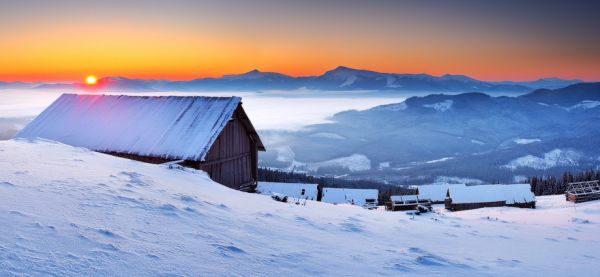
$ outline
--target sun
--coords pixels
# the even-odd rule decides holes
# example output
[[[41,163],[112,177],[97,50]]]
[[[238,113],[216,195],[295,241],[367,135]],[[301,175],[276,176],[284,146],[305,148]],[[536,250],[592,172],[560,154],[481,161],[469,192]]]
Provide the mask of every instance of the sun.
[[[97,82],[97,77],[93,75],[90,75],[86,77],[85,82],[88,85],[95,85]]]

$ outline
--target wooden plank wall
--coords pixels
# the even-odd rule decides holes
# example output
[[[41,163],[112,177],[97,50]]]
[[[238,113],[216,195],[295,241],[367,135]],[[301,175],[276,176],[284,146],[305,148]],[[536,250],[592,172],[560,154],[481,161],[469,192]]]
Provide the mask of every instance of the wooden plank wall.
[[[207,154],[205,161],[199,164],[198,168],[205,170],[213,180],[229,187],[237,189],[248,184],[254,186],[257,176],[257,148],[239,118],[240,115],[237,109],[233,118],[225,127]]]

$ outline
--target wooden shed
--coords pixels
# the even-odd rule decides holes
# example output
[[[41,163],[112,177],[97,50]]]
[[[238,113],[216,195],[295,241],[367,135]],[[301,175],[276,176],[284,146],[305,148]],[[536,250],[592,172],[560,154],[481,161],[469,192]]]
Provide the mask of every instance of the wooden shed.
[[[134,160],[157,164],[171,162],[206,171],[212,180],[232,188],[251,192],[255,189],[258,176],[258,151],[266,150],[256,131],[242,107],[241,98],[237,97],[165,96],[152,97],[146,96],[82,95],[63,94],[18,134],[16,138],[42,138]]]
[[[600,199],[600,183],[597,179],[592,181],[576,182],[569,183],[566,189],[565,194],[567,201],[572,201],[570,202],[578,203],[596,200]]]

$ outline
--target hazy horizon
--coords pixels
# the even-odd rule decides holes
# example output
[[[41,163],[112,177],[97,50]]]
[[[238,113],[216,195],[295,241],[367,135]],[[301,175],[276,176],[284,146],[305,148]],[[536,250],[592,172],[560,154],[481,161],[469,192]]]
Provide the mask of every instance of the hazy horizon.
[[[0,31],[3,35],[0,52],[3,65],[0,69],[0,80],[13,81],[75,82],[91,74],[99,76],[125,76],[131,78],[185,80],[201,77],[216,77],[225,74],[246,72],[256,68],[269,72],[278,72],[293,76],[316,75],[340,65],[383,72],[442,74],[463,74],[481,80],[532,80],[544,77],[555,77],[569,79],[596,80],[600,74],[599,36],[593,36],[600,21],[596,11],[600,8],[597,1],[498,1],[369,1],[226,1],[146,1],[142,3],[117,1],[86,2],[66,0],[54,1],[28,1],[3,2],[0,11]]]

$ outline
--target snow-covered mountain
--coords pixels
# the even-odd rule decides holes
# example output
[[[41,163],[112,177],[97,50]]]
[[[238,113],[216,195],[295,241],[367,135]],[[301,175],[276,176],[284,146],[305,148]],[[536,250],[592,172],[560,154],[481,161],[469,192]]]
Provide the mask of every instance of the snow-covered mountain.
[[[320,76],[303,78],[303,86],[311,89],[328,90],[395,90],[418,91],[449,92],[466,92],[475,91],[498,92],[525,92],[531,89],[520,85],[514,85],[494,84],[477,80],[461,75],[444,75],[440,77],[433,76],[426,74],[406,74],[382,73],[373,71],[349,68],[344,66],[340,66],[327,72]]]
[[[578,80],[564,80],[556,78],[550,78],[527,82],[489,82],[477,80],[463,75],[450,75],[434,76],[426,74],[408,74],[384,73],[373,71],[340,66],[319,76],[293,77],[274,72],[262,72],[256,69],[242,74],[226,75],[219,78],[201,78],[185,81],[150,80],[132,79],[120,77],[109,77],[100,79],[97,89],[105,91],[224,91],[287,90],[305,89],[337,91],[358,90],[429,92],[471,92],[475,91],[484,92],[521,93],[540,88],[556,88],[582,82]],[[66,84],[62,83],[54,84],[0,83],[0,88],[34,88],[52,90],[78,89],[85,86],[78,83]]]
[[[5,276],[224,276],[374,276],[532,276],[585,275],[595,271],[600,258],[598,232],[600,205],[599,201],[577,204],[577,210],[561,196],[538,197],[537,209],[495,208],[449,213],[438,207],[435,213],[413,217],[404,213],[366,210],[355,206],[335,205],[312,201],[299,205],[276,202],[264,195],[242,193],[214,183],[203,172],[137,162],[46,141],[0,141],[0,275]]]
[[[578,79],[571,79],[549,78],[542,78],[537,80],[531,81],[525,81],[517,82],[513,81],[497,82],[493,82],[497,84],[512,85],[520,85],[536,89],[544,88],[549,89],[555,89],[560,88],[579,83],[583,83],[583,81]]]
[[[365,111],[350,111],[339,113],[331,118],[332,123],[309,126],[297,132],[266,132],[263,136],[272,151],[263,155],[263,165],[280,168],[313,171],[323,174],[359,176],[387,180],[417,180],[423,176],[455,176],[479,179],[489,182],[496,180],[508,182],[520,177],[541,174],[560,174],[567,170],[583,170],[600,167],[600,151],[597,147],[600,143],[600,83],[575,84],[562,89],[550,90],[541,89],[519,97],[494,97],[481,93],[468,93],[456,95],[435,94],[422,97],[412,97],[403,102],[375,107]],[[356,163],[331,163],[343,157],[360,157],[364,166],[359,170],[350,170]],[[328,137],[315,135],[327,133]],[[276,138],[271,145],[271,136]],[[387,164],[382,169],[379,164]]]

